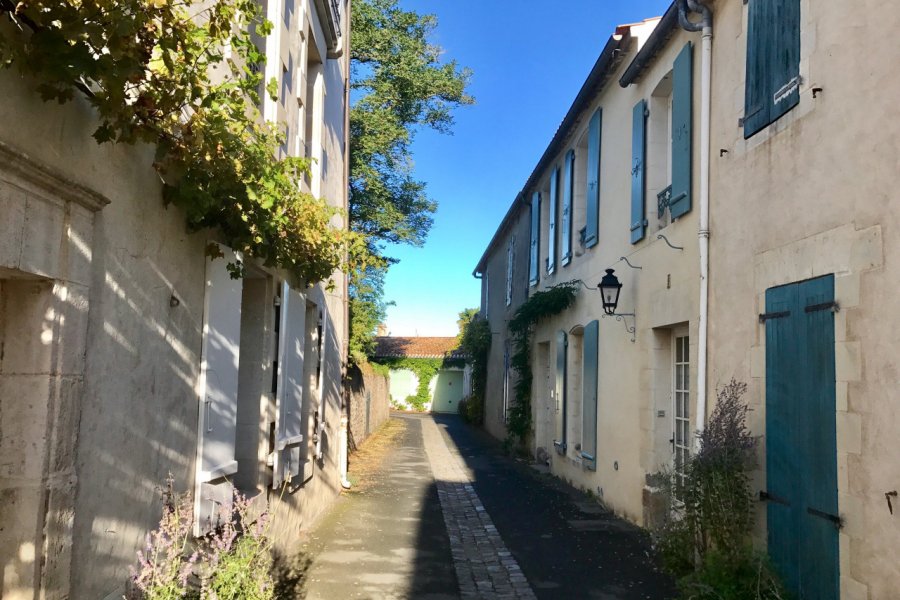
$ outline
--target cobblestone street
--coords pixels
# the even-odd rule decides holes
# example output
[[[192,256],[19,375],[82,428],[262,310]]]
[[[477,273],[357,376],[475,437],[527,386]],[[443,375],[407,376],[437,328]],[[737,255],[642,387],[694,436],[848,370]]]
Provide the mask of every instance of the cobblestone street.
[[[651,562],[646,538],[640,530],[605,512],[601,506],[550,477],[503,456],[497,444],[452,416],[395,415],[388,426],[396,432],[377,463],[351,467],[351,476],[365,481],[343,497],[312,533],[305,548],[312,563],[306,578],[307,599],[361,598],[381,599],[408,598],[578,598],[625,599],[673,597],[673,587]]]

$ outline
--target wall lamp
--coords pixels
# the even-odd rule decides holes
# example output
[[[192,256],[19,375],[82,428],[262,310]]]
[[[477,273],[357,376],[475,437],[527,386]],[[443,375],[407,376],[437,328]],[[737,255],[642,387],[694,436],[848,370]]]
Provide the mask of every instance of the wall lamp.
[[[600,317],[605,317],[609,316],[614,317],[617,321],[621,321],[626,328],[626,332],[631,334],[631,342],[634,343],[636,339],[636,318],[635,313],[616,313],[619,297],[621,291],[622,285],[614,273],[614,269],[606,269],[606,273],[598,284],[598,288],[601,292],[602,304],[604,313]],[[627,323],[626,317],[632,317],[633,321],[633,325],[629,327]]]

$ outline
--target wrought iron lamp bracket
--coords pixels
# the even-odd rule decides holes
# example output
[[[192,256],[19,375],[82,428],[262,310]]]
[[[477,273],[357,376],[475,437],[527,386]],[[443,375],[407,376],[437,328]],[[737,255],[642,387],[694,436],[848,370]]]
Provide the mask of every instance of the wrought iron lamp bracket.
[[[635,313],[619,313],[607,314],[601,314],[601,318],[614,317],[616,321],[622,322],[626,330],[626,333],[631,334],[631,342],[635,344],[636,338],[636,317]],[[632,317],[632,326],[628,325],[626,317]]]

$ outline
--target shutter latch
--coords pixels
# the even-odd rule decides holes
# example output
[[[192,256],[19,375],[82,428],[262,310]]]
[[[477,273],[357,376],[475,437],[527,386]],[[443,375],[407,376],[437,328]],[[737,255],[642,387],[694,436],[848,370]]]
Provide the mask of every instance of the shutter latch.
[[[808,313],[824,310],[827,310],[834,313],[839,312],[840,308],[836,301],[832,301],[806,306],[804,310]]]

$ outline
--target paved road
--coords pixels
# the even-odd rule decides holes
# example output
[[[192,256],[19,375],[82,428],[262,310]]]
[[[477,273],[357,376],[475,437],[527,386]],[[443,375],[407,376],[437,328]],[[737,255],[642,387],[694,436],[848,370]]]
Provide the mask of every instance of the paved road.
[[[307,575],[307,599],[328,600],[347,598],[444,600],[449,598],[600,599],[662,599],[675,597],[671,581],[658,572],[650,558],[646,537],[640,530],[610,515],[586,497],[553,478],[503,456],[498,444],[482,432],[469,427],[453,416],[396,415],[407,427],[382,465],[376,485],[362,494],[345,495],[313,533],[308,549],[314,561]]]

